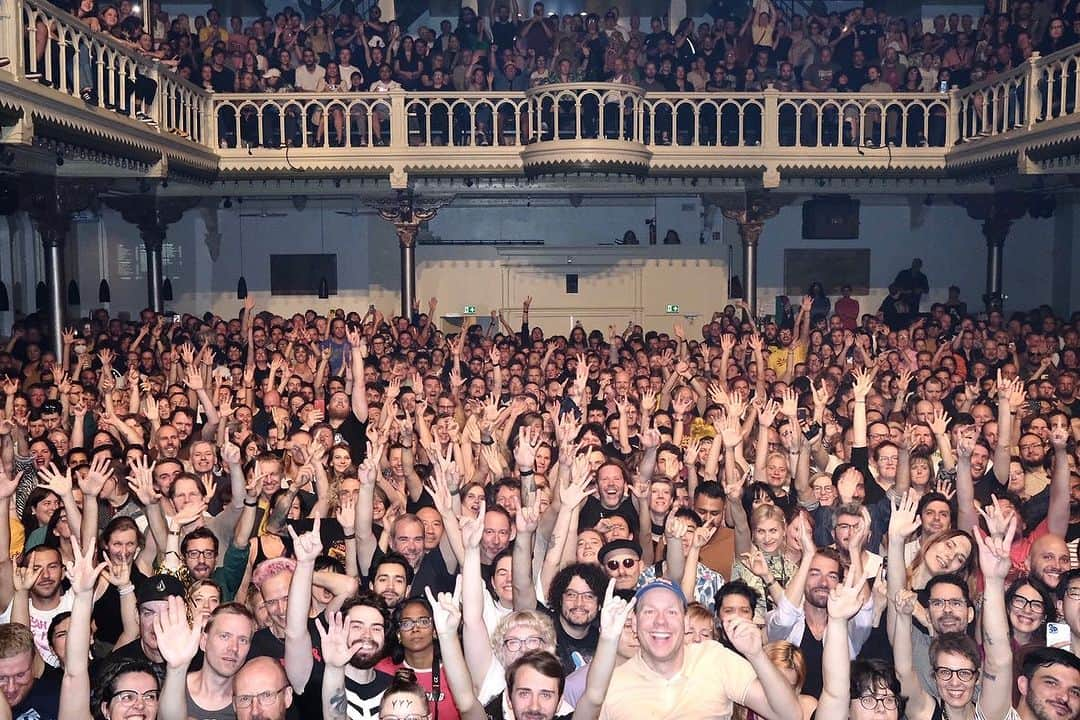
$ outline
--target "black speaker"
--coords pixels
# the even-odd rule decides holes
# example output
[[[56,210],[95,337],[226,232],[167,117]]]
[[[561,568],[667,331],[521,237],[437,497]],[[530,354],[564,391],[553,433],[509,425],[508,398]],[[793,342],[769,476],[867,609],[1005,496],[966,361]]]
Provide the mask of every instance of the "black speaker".
[[[829,197],[812,199],[805,202],[803,208],[803,223],[802,234],[805,239],[857,239],[859,235],[859,201],[846,197]]]

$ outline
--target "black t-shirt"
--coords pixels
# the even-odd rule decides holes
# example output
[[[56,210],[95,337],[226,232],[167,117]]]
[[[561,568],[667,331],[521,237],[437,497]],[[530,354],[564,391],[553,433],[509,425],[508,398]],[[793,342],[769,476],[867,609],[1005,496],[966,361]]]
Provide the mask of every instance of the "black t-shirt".
[[[502,22],[497,20],[491,23],[491,29],[493,41],[493,45],[497,46],[500,50],[506,48],[513,48],[517,34],[517,24],[512,20]]]
[[[599,627],[597,622],[592,623],[584,637],[579,639],[572,636],[566,632],[559,616],[552,609],[544,608],[550,614],[556,633],[556,653],[567,674],[592,661],[599,641]]]
[[[144,661],[154,666],[163,675],[166,667],[164,662],[155,662],[148,657],[143,649],[140,638],[128,643],[128,644],[115,649],[110,653],[109,660],[120,658]]]
[[[879,58],[878,47],[878,41],[884,34],[881,26],[875,23],[873,24],[860,24],[856,26],[855,30],[858,40],[858,49],[863,50],[867,63],[873,63]]]
[[[605,508],[596,497],[590,496],[586,501],[580,513],[578,531],[594,527],[601,519],[617,515],[625,518],[632,532],[637,528],[638,514],[630,498],[625,498],[617,508],[611,509]]]
[[[232,70],[228,69],[227,67],[223,67],[220,71],[212,68],[211,81],[211,85],[214,91],[218,93],[229,93],[235,91],[235,75]]]
[[[47,667],[42,676],[34,682],[27,697],[20,703],[11,709],[12,720],[58,720],[59,701],[61,686],[62,672],[54,668]]]
[[[367,437],[366,438],[367,422],[361,422],[351,410],[347,417],[335,430],[335,434],[340,436],[341,440],[348,443],[352,462],[358,466],[365,460]]]
[[[120,606],[120,598],[117,588],[110,584],[99,599],[94,604],[92,614],[93,619],[96,625],[96,632],[95,636],[97,640],[112,645],[116,643],[123,631]],[[131,582],[137,589],[147,577],[139,571],[137,567],[131,567]]]
[[[320,535],[324,554],[345,563],[346,553],[344,531],[337,518],[322,518],[320,525]],[[308,517],[295,520],[289,520],[287,524],[291,526],[298,536],[313,529],[314,521]]]

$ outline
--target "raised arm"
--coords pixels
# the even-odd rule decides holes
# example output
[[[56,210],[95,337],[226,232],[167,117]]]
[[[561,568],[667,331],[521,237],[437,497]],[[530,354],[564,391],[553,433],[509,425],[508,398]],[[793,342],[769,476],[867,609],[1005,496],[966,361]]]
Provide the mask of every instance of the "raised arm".
[[[616,665],[619,640],[629,615],[635,604],[635,599],[628,601],[614,595],[614,581],[610,579],[600,613],[600,638],[588,671],[585,690],[575,706],[573,720],[596,720],[599,716]]]
[[[890,614],[894,616],[895,629],[892,638],[895,669],[901,685],[901,693],[908,701],[908,717],[919,718],[931,716],[934,708],[934,700],[925,690],[914,666],[912,639],[912,614],[917,601],[915,593],[906,589],[898,592],[892,599]]]
[[[537,603],[533,567],[534,539],[540,516],[539,493],[535,493],[533,500],[529,505],[522,505],[518,510],[515,519],[517,533],[513,544],[512,567],[512,583],[513,605],[515,611],[536,609]]]
[[[99,576],[106,564],[94,565],[94,543],[90,542],[84,555],[79,544],[73,537],[72,544],[74,560],[67,574],[74,596],[64,661],[64,673],[61,685],[58,717],[68,720],[90,720],[90,693],[89,663],[91,640],[91,619],[94,601],[94,590]],[[5,514],[7,508],[0,508]]]
[[[862,604],[860,595],[862,580],[850,572],[844,582],[832,590],[828,602],[828,618],[823,644],[822,667],[829,670],[823,674],[823,689],[818,701],[817,717],[830,720],[847,720],[850,707],[850,681],[849,620],[860,611]]]
[[[350,366],[353,377],[351,400],[353,415],[361,422],[368,422],[368,407],[365,389],[364,374],[364,358],[366,354],[367,346],[366,341],[359,330],[349,330],[346,335],[351,348],[351,361]],[[365,52],[367,47],[365,42]]]
[[[201,627],[188,625],[186,602],[183,598],[172,596],[167,599],[167,607],[157,615],[154,625],[160,652],[166,664],[166,673],[159,700],[158,720],[187,720],[187,673],[190,664],[199,650]]]
[[[1069,438],[1069,430],[1059,427],[1051,430],[1051,442],[1054,452],[1054,457],[1050,488],[1049,506],[1046,521],[1049,532],[1059,536],[1064,537],[1068,531],[1070,512],[1069,506],[1070,502],[1070,470],[1068,459],[1067,442]]]
[[[474,678],[458,640],[458,630],[462,621],[462,615],[459,596],[441,592],[436,598],[432,593],[430,587],[425,587],[425,594],[432,609],[434,621],[439,638],[443,665],[456,707],[462,720],[487,720],[488,716],[476,695]]]
[[[312,531],[298,536],[291,526],[286,526],[293,541],[296,566],[289,590],[285,638],[285,668],[288,679],[295,692],[302,693],[310,678],[313,665],[311,638],[308,628],[315,559],[323,552],[320,531],[320,518],[315,518]]]
[[[464,626],[464,655],[471,670],[474,689],[479,690],[478,684],[487,674],[493,660],[493,655],[490,640],[490,633],[483,619],[484,597],[485,590],[481,572],[480,543],[483,533],[483,519],[486,507],[482,501],[478,518],[462,517],[460,521],[465,553],[462,565],[461,585],[462,589],[462,607]]]
[[[982,630],[983,648],[985,655],[982,673],[982,685],[979,703],[986,718],[1004,718],[1012,706],[1013,658],[1005,600],[1005,579],[1011,568],[1010,550],[1016,530],[1017,521],[1015,514],[1010,520],[1004,538],[985,537],[979,528],[975,529],[974,534],[979,554],[979,564],[984,576],[985,586],[982,613]]]
[[[793,687],[765,652],[763,647],[762,633],[752,621],[741,617],[734,616],[724,621],[724,630],[732,645],[751,665],[757,676],[748,689],[743,704],[761,717],[771,720],[787,720],[803,717],[798,698]]]

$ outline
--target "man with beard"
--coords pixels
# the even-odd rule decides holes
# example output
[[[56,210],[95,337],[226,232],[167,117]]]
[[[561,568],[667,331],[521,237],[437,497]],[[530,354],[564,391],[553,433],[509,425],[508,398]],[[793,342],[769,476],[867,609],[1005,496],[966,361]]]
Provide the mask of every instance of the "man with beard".
[[[1071,563],[1069,549],[1064,538],[1054,534],[1047,534],[1038,538],[1031,546],[1026,563],[1029,576],[1039,579],[1052,590],[1057,588],[1063,573],[1070,569]]]
[[[1071,720],[1080,716],[1080,658],[1068,651],[1057,648],[1038,648],[1025,655],[1022,665],[1022,674],[1016,679],[1021,699],[1014,715],[1017,720]]]
[[[548,598],[556,632],[556,653],[566,672],[569,673],[592,660],[599,638],[598,618],[608,578],[602,570],[594,564],[574,563],[560,570],[551,581]]]
[[[301,704],[314,710],[321,705],[322,676],[326,666],[322,658],[317,621],[310,619],[311,593],[316,559],[321,555],[320,520],[316,519],[312,531],[298,536],[292,530],[296,566],[289,591],[285,633],[285,666],[287,677],[294,691],[301,694]],[[350,704],[360,715],[350,714],[355,718],[377,718],[379,699],[389,683],[389,676],[374,671],[375,664],[382,658],[385,648],[385,634],[389,624],[389,611],[382,597],[369,591],[365,591],[346,600],[340,611],[349,629],[349,648],[356,648],[346,672],[346,685]]]
[[[842,561],[838,552],[830,548],[819,548],[812,554],[805,552],[797,572],[785,588],[774,610],[767,613],[766,632],[769,641],[786,640],[802,650],[806,662],[807,670],[803,693],[817,697],[822,692],[822,670],[823,634],[828,621],[827,604],[829,593],[844,579]],[[855,658],[872,630],[873,616],[873,602],[871,598],[849,622],[850,658]],[[800,605],[794,605],[801,599]]]
[[[155,627],[159,638],[158,647],[168,665],[159,701],[158,720],[235,720],[236,714],[233,702],[234,678],[246,661],[257,622],[249,609],[239,603],[229,603],[218,606],[210,616],[203,630],[188,625],[184,600],[170,599],[168,612],[161,614]],[[188,673],[189,666],[199,649],[204,653],[202,667],[196,672]]]
[[[328,620],[331,632],[345,631],[347,639],[346,644],[352,655],[344,666],[314,661],[308,671],[305,693],[320,701],[324,679],[329,686],[344,687],[343,700],[347,705],[347,716],[352,720],[376,720],[379,716],[379,708],[382,697],[391,682],[391,676],[374,668],[385,653],[386,633],[390,623],[390,613],[381,597],[367,591],[363,591],[343,604],[340,614],[334,613]],[[296,669],[290,668],[287,656],[286,672],[292,677]],[[320,639],[325,636],[321,625],[317,625]]]
[[[55,616],[73,609],[74,595],[70,592],[63,592],[64,568],[59,549],[41,545],[27,552],[22,564],[27,570],[27,577],[33,580],[28,589],[16,590],[10,572],[4,574],[4,580],[0,595],[6,609],[0,615],[0,622],[10,622],[15,602],[29,603],[30,627],[39,653],[44,661],[52,667],[60,667],[60,660],[50,648],[47,635],[49,626]]]
[[[413,570],[405,558],[395,553],[391,553],[380,557],[372,567],[370,577],[371,591],[383,598],[389,609],[393,610],[403,600],[410,595],[410,590],[413,579]]]
[[[918,535],[909,540],[905,546],[905,559],[910,563],[916,556],[927,539],[941,532],[953,528],[953,518],[952,507],[948,499],[943,494],[936,492],[929,492],[920,498],[918,509],[918,515],[921,520],[921,525]]]

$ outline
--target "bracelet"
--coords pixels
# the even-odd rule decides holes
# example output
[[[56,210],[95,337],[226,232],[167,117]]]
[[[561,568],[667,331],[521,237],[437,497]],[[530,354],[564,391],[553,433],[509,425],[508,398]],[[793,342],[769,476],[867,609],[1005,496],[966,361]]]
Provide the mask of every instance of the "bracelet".
[[[534,470],[519,470],[519,476],[523,477],[530,476],[534,475]]]
[[[356,538],[355,533],[351,533],[353,534],[346,534],[342,537],[346,540],[352,540]]]
[[[258,503],[258,500],[252,501],[254,502],[249,502],[246,498],[243,503],[245,507],[257,507]]]
[[[128,585],[122,586],[118,588],[118,594],[121,596],[125,596],[134,593],[135,589],[134,585],[129,583]]]
[[[489,437],[487,438],[481,438],[480,444],[486,446],[491,446],[495,444],[495,438]]]

